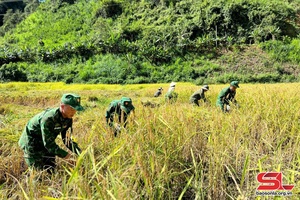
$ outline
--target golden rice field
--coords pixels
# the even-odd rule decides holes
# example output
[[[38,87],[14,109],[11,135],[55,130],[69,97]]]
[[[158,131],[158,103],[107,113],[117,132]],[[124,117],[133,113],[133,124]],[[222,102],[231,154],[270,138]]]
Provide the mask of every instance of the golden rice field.
[[[211,85],[206,95],[210,103],[195,108],[189,104],[189,96],[200,87],[189,83],[177,83],[176,91],[179,95],[177,102],[173,104],[165,104],[164,97],[155,98],[151,97],[161,85],[166,93],[169,84],[121,85],[99,85],[52,83],[7,83],[0,86],[0,199],[140,199],[300,199],[300,91],[300,83],[280,84],[240,84],[236,97],[241,107],[232,109],[230,113],[222,114],[215,104],[219,91],[228,85]],[[40,172],[28,170],[23,161],[22,154],[17,144],[21,132],[29,119],[47,107],[57,107],[62,93],[73,92],[81,95],[85,110],[76,114],[74,118],[74,138],[84,151],[77,159],[76,166],[67,165],[62,159],[56,159],[59,164],[57,173],[50,177]],[[136,112],[132,115],[126,130],[122,130],[121,134],[115,138],[105,123],[105,111],[111,100],[118,99],[124,96],[132,97]],[[283,172],[283,184],[293,184],[292,196],[287,197],[277,196],[256,196],[256,188],[260,185],[256,178],[259,172]],[[160,105],[156,107],[144,107],[141,102],[151,101]],[[42,176],[42,181],[35,181],[36,176]],[[57,143],[62,144],[58,138]]]

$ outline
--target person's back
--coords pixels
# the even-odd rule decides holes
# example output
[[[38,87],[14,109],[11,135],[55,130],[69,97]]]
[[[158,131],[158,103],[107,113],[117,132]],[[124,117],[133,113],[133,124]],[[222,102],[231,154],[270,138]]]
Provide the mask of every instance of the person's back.
[[[170,86],[167,93],[165,95],[165,100],[169,103],[173,103],[177,101],[178,95],[175,91],[175,87],[176,83],[174,82],[173,81],[170,85]]]
[[[113,113],[120,115],[121,115],[121,106],[120,104],[121,100],[113,100],[109,105],[109,107],[106,112],[106,118],[111,117],[109,116]]]
[[[199,106],[199,100],[201,100],[201,99],[205,102],[207,101],[205,96],[205,92],[209,90],[209,86],[207,85],[203,85],[201,89],[193,93],[190,97],[190,104],[191,102],[194,106],[195,105]]]
[[[174,91],[168,91],[165,95],[166,101],[172,103],[176,102],[177,98],[178,98],[178,94],[173,90]]]
[[[163,88],[162,90],[161,86],[154,95],[154,97],[159,97],[162,93]]]
[[[27,122],[26,130],[21,136],[19,141],[19,145],[25,152],[27,154],[32,156],[48,154],[51,154],[51,150],[55,155],[55,153],[60,156],[65,156],[65,151],[61,151],[56,144],[51,142],[53,140],[48,141],[47,137],[43,138],[42,130],[44,130],[46,137],[49,133],[51,136],[56,138],[59,133],[65,129],[72,126],[72,119],[64,119],[61,115],[58,108],[54,108],[52,109],[48,109],[38,114],[31,119]],[[49,127],[45,130],[44,127]]]

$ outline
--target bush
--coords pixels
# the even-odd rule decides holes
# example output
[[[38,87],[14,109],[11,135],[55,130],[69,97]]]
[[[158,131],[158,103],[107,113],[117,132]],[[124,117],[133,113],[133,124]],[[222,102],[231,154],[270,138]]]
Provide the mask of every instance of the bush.
[[[107,18],[115,18],[122,14],[122,7],[121,3],[115,2],[117,1],[109,0],[104,2],[103,1],[101,8],[98,9],[96,13],[96,18],[100,17]]]
[[[7,64],[3,64],[0,68],[0,81],[4,82],[15,81],[27,81],[27,77],[25,71],[25,67],[22,65],[14,63],[11,63]]]
[[[300,56],[299,58],[300,50],[300,39],[292,39],[286,38],[285,40],[281,41],[270,41],[263,43],[260,44],[263,50],[269,52],[274,59],[281,62],[291,62],[293,63],[300,64]]]
[[[265,74],[261,74],[257,75],[256,80],[256,82],[263,83],[269,83],[274,82],[272,83],[279,82],[280,82],[281,78],[282,77],[278,74],[272,73],[267,73]]]

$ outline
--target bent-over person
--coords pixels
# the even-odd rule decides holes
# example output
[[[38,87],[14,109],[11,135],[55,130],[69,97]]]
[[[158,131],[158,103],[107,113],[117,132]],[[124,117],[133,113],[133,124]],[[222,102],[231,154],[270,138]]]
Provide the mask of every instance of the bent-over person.
[[[201,89],[193,93],[190,98],[190,103],[191,103],[196,106],[199,106],[199,100],[201,100],[201,99],[205,102],[207,102],[207,100],[205,96],[205,91],[206,93],[209,89],[209,86],[207,85],[203,85]]]
[[[35,168],[39,170],[47,170],[48,173],[53,173],[56,166],[55,157],[57,156],[71,162],[70,160],[71,154],[67,151],[59,147],[55,142],[55,140],[60,133],[62,140],[66,147],[74,153],[80,154],[81,150],[78,146],[71,138],[73,121],[72,117],[74,116],[77,111],[81,111],[84,109],[80,104],[81,99],[79,95],[69,93],[62,96],[60,106],[57,108],[47,109],[31,118],[28,122],[20,138],[18,143],[21,148],[24,152],[24,158],[27,165],[31,168]]]
[[[135,108],[132,104],[132,102],[131,98],[127,97],[123,97],[119,100],[113,100],[106,111],[106,116],[105,114],[106,119],[106,123],[111,127],[113,128],[115,137],[117,136],[121,129],[121,125],[120,124],[123,124],[124,129],[125,128],[127,124],[127,120],[128,116],[131,112],[132,110],[134,113]],[[117,115],[119,124],[118,124],[114,123],[114,119],[115,115]]]

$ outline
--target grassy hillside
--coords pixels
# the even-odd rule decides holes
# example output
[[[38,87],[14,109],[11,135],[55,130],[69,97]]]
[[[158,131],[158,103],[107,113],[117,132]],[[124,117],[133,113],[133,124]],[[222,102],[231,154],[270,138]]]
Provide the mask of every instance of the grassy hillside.
[[[168,84],[127,85],[76,84],[50,83],[9,83],[0,85],[1,100],[0,169],[0,199],[49,199],[53,198],[70,199],[255,199],[268,199],[272,197],[256,197],[255,192],[259,184],[256,179],[257,173],[271,171],[283,173],[283,184],[295,184],[291,199],[297,199],[300,193],[299,124],[299,83],[281,84],[241,84],[236,97],[241,106],[239,109],[233,107],[231,113],[223,114],[216,108],[215,103],[218,92],[227,85],[211,85],[206,95],[211,104],[201,104],[201,107],[194,107],[188,103],[189,96],[200,87],[186,83],[177,83],[176,90],[179,95],[178,101],[171,105],[165,104],[163,97],[155,98],[151,97],[160,85],[167,91]],[[46,108],[58,106],[60,97],[64,92],[75,92],[81,95],[85,111],[76,114],[74,121],[74,138],[83,149],[83,153],[77,160],[76,166],[71,166],[58,159],[59,164],[58,171],[51,179],[37,172],[28,172],[17,143],[19,137],[26,123],[32,116]],[[130,96],[136,109],[135,116],[131,116],[128,126],[116,139],[112,133],[105,123],[105,110],[111,100],[120,98],[122,96]],[[140,103],[147,100],[161,104],[155,108],[145,107]],[[38,175],[43,177],[41,182],[35,183],[33,178]],[[286,199],[280,197],[274,199]]]
[[[247,82],[276,82],[299,81],[299,2],[283,0],[260,1],[252,0],[227,1],[223,0],[209,1],[184,0],[146,1],[126,1],[118,0],[86,1],[82,0],[74,1],[64,1],[54,0],[39,4],[38,8],[14,28],[7,31],[4,36],[0,38],[0,62],[2,66],[0,72],[2,81],[63,81],[69,83],[79,82],[100,83],[139,83],[179,81],[193,81],[198,78],[198,82],[223,82],[224,77],[233,76],[239,77]],[[208,68],[214,72],[213,78],[202,74]],[[244,70],[236,70],[236,65],[243,65]],[[252,50],[255,56],[248,54]],[[238,58],[243,61],[237,63]],[[284,68],[289,70],[282,70],[277,68]]]

